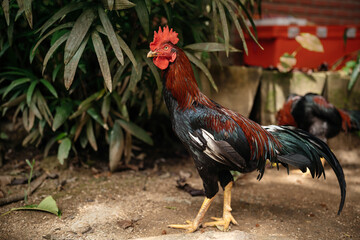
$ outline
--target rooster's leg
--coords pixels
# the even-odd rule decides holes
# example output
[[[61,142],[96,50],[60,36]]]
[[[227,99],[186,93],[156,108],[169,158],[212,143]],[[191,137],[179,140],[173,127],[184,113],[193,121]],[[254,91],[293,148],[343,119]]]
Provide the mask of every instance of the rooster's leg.
[[[205,215],[212,202],[215,197],[215,196],[210,199],[211,198],[205,198],[203,203],[197,215],[193,221],[185,221],[188,223],[183,225],[179,224],[168,225],[168,227],[173,228],[184,229],[188,231],[189,232],[193,232],[197,230]]]
[[[212,217],[213,220],[216,220],[212,222],[208,222],[202,225],[205,227],[210,226],[215,226],[220,227],[218,226],[223,226],[223,231],[227,231],[231,222],[236,225],[238,224],[236,220],[234,218],[231,213],[231,192],[233,184],[233,182],[229,182],[226,186],[224,190],[224,198],[223,213],[223,217],[221,218]]]

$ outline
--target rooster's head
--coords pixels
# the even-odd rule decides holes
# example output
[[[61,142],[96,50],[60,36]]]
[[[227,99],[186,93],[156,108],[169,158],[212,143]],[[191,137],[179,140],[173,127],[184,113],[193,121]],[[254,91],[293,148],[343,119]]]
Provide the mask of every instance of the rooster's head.
[[[163,31],[160,26],[158,32],[154,31],[154,38],[152,42],[150,44],[150,50],[148,54],[147,53],[147,57],[153,57],[153,61],[155,65],[159,68],[163,70],[167,68],[170,62],[174,62],[177,56],[176,50],[174,47],[177,43],[179,40],[177,36],[179,35],[172,29],[169,30],[168,26],[167,26],[163,28]]]

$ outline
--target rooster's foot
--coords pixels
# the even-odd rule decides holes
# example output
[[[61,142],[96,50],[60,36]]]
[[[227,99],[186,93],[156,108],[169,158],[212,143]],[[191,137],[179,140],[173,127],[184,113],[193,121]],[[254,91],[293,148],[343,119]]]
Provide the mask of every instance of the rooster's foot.
[[[215,226],[219,229],[223,231],[228,231],[230,223],[232,223],[236,225],[238,225],[237,221],[234,218],[230,212],[227,212],[226,214],[225,212],[223,218],[212,217],[210,218],[216,221],[204,223],[203,226],[204,227]]]
[[[181,229],[188,230],[186,231],[190,233],[196,231],[198,227],[198,225],[193,223],[192,221],[187,220],[186,223],[188,224],[176,224],[168,225],[168,227],[172,228]]]

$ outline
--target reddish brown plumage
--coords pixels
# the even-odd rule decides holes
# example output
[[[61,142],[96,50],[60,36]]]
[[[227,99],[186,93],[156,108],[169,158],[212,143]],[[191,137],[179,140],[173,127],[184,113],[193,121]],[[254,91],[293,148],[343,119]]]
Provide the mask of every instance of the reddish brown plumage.
[[[292,107],[293,102],[301,97],[297,96],[295,96],[290,99],[284,104],[283,108],[278,111],[276,117],[277,121],[279,125],[286,125],[293,126],[297,127],[297,124],[294,118],[291,113]]]
[[[268,132],[265,130],[258,124],[248,119],[241,115],[219,105],[213,103],[210,99],[200,92],[189,61],[185,53],[177,47],[173,46],[177,51],[177,58],[175,62],[168,67],[165,86],[171,93],[178,102],[179,110],[191,109],[196,111],[195,107],[197,104],[201,104],[207,107],[217,111],[220,115],[210,115],[205,118],[206,124],[209,128],[217,132],[224,130],[230,133],[234,130],[237,124],[243,131],[249,144],[252,159],[264,157],[266,154],[275,155],[274,149],[268,146],[269,140],[274,143],[278,147],[280,147],[280,143]],[[221,121],[221,116],[226,116],[230,119]],[[268,153],[264,152],[267,148]]]

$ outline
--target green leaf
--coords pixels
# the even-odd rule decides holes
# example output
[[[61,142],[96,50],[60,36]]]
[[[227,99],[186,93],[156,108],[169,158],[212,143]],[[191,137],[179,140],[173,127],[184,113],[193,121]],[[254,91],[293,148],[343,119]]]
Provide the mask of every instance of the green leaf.
[[[34,90],[38,82],[39,81],[32,81],[27,91],[26,96],[27,105],[30,106],[31,101]]]
[[[72,58],[79,48],[85,37],[92,23],[96,17],[95,13],[94,13],[93,9],[86,9],[78,18],[74,24],[74,25],[67,40],[65,45],[64,56],[64,63],[65,65],[69,63]]]
[[[90,4],[86,2],[77,2],[75,3],[70,3],[66,5],[57,12],[51,16],[51,18],[43,24],[43,26],[38,29],[37,32],[41,30],[40,36],[52,25],[58,20],[61,18],[62,18],[67,14],[73,11],[80,10],[78,9],[83,9]]]
[[[47,81],[44,79],[40,79],[40,81],[51,93],[54,97],[58,98],[58,97],[57,93],[55,89],[51,84],[51,83]]]
[[[145,32],[146,36],[150,35],[149,34],[149,14],[147,9],[146,4],[144,0],[134,0],[132,1],[136,4],[135,9],[137,13],[139,20]]]
[[[261,49],[263,50],[263,48],[259,43],[257,39],[257,31],[256,26],[253,21],[249,13],[246,8],[242,3],[241,1],[238,1],[240,6],[247,16],[247,17],[250,22],[252,26],[253,31],[254,29],[255,37],[252,32],[249,28],[243,15],[241,14],[239,14],[242,22],[250,36],[260,48]]]
[[[15,98],[10,100],[7,102],[2,104],[1,107],[4,108],[16,106],[18,105],[26,99],[26,95],[25,93]]]
[[[1,215],[2,216],[3,216],[13,211],[24,210],[29,210],[42,211],[54,214],[59,217],[61,216],[61,212],[58,208],[56,202],[52,197],[53,196],[49,196],[47,197],[41,201],[39,205],[29,205],[22,207],[17,208],[13,208],[9,211]]]
[[[229,12],[231,17],[233,20],[235,26],[239,34],[240,38],[242,41],[243,47],[246,54],[247,56],[248,54],[248,50],[244,34],[240,24],[238,18],[236,14],[228,3],[227,1],[222,1],[225,6]],[[234,2],[230,1],[228,2],[234,4],[235,10],[237,7],[237,6]]]
[[[5,17],[6,22],[9,27],[10,22],[9,11],[9,0],[3,0],[2,2],[2,6]]]
[[[54,137],[49,140],[48,141],[44,149],[44,158],[46,158],[47,157],[49,152],[51,148],[57,141],[56,136]]]
[[[34,94],[35,94],[36,98],[36,102],[38,107],[41,114],[45,119],[49,125],[50,127],[53,118],[50,110],[47,104],[47,102],[39,90],[36,90]]]
[[[126,121],[121,119],[119,119],[114,122],[118,122],[121,126],[123,128],[130,133],[139,139],[146,143],[150,145],[153,145],[153,141],[147,132],[141,128],[137,125],[131,122]]]
[[[215,0],[218,8],[219,9],[219,13],[222,26],[223,34],[224,34],[224,38],[226,53],[227,57],[229,54],[229,30],[228,25],[224,8],[221,2],[217,0]]]
[[[64,82],[66,89],[69,89],[74,79],[74,78],[79,61],[82,55],[89,38],[87,35],[75,54],[72,58],[69,63],[65,65],[64,70]]]
[[[106,130],[108,130],[108,126],[103,120],[100,115],[101,114],[98,114],[94,108],[89,108],[87,111],[88,114],[97,122]]]
[[[119,41],[118,40],[112,25],[109,19],[104,10],[100,6],[98,9],[100,20],[103,26],[111,45],[113,50],[116,57],[123,66],[124,63],[124,58],[121,50]]]
[[[61,36],[50,48],[45,56],[43,63],[42,74],[43,76],[48,62],[50,58],[60,45],[67,40],[70,34],[70,32],[68,32]],[[57,65],[60,66],[62,65]]]
[[[52,128],[53,131],[56,131],[67,119],[70,115],[72,111],[72,105],[67,102],[63,102],[60,106],[56,108],[56,112],[54,118]]]
[[[95,136],[94,133],[93,127],[92,120],[88,121],[87,120],[86,132],[87,138],[92,148],[96,151],[98,150],[98,149]]]
[[[109,165],[110,171],[115,171],[122,157],[124,149],[124,137],[123,132],[121,126],[116,120],[115,122],[109,136]]]
[[[47,33],[41,38],[37,42],[33,48],[30,53],[30,62],[31,64],[32,60],[34,57],[36,49],[37,49],[42,41],[55,32],[62,29],[71,27],[75,24],[72,22],[68,22],[70,23],[65,23],[58,26],[53,29]]]
[[[23,0],[25,15],[31,29],[33,26],[33,19],[31,6],[32,0]]]
[[[215,91],[218,91],[218,89],[213,79],[211,74],[205,65],[197,58],[188,52],[185,51],[185,53],[191,62],[194,64],[203,71],[204,74],[206,75]]]
[[[135,7],[135,4],[127,0],[115,0],[114,9],[115,10],[121,10],[130,8]]]
[[[225,46],[223,43],[211,42],[205,42],[203,43],[197,43],[188,45],[183,47],[185,49],[189,49],[194,51],[198,51],[213,52],[226,51]],[[237,49],[234,47],[230,46],[230,52],[239,52],[242,50]]]
[[[117,39],[119,42],[120,46],[124,51],[126,55],[127,55],[134,66],[137,67],[137,62],[133,54],[133,53],[124,40],[117,34],[116,33]]]
[[[64,164],[64,160],[67,159],[71,148],[71,140],[67,137],[63,139],[62,140],[59,146],[57,156],[58,159],[60,164],[62,165]]]
[[[143,58],[146,63],[149,67],[156,81],[157,86],[160,92],[161,91],[162,91],[163,86],[161,80],[161,78],[156,66],[154,64],[151,60],[144,55],[143,54]]]
[[[5,92],[4,93],[2,97],[2,99],[4,99],[8,93],[16,87],[25,83],[29,82],[30,80],[30,78],[22,78],[15,80],[11,82],[11,84],[7,87]]]
[[[63,65],[61,64],[57,64],[53,71],[52,76],[52,81],[54,82],[56,79],[58,73],[60,69]]]
[[[350,91],[353,87],[356,81],[359,79],[360,75],[360,62],[359,60],[356,66],[355,66],[351,75],[350,80],[348,86],[348,90]]]
[[[111,104],[111,98],[110,94],[107,94],[104,98],[102,104],[101,111],[101,115],[102,115],[105,122],[106,122],[109,115]]]
[[[112,90],[112,83],[110,69],[104,46],[102,41],[101,38],[96,30],[94,31],[93,31],[91,35],[95,51],[95,52],[97,56],[101,71],[104,78],[105,84],[109,91],[111,92]]]

